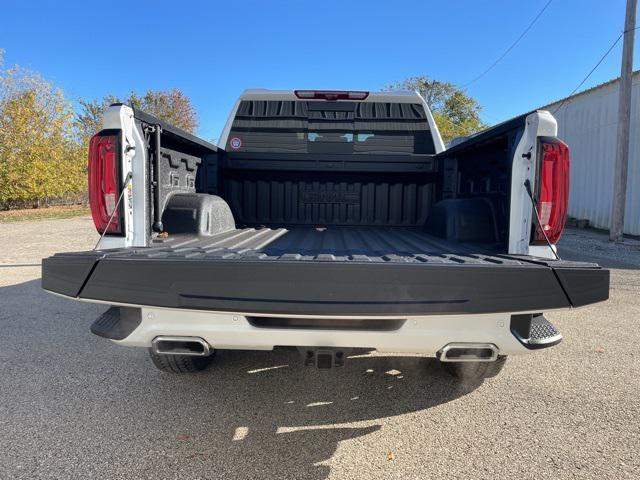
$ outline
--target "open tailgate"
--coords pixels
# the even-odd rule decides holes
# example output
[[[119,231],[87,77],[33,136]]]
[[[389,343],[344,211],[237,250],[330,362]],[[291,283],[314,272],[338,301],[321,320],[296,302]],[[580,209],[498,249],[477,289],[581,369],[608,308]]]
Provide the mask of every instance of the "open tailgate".
[[[606,300],[609,294],[609,271],[595,264],[522,256],[476,253],[393,255],[337,255],[321,254],[312,256],[295,253],[212,248],[193,242],[181,245],[171,246],[57,254],[43,261],[43,288],[66,296],[112,303],[217,311],[280,315],[373,315],[380,316],[517,312],[536,312],[559,308],[577,307]],[[262,228],[252,235],[269,235]]]

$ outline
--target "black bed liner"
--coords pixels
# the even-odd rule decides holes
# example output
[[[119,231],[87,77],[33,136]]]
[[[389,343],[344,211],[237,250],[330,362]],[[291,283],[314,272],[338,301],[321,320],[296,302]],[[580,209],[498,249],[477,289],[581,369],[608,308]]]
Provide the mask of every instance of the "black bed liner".
[[[209,237],[175,236],[156,241],[152,247],[58,254],[43,261],[43,288],[69,296],[127,304],[263,314],[338,315],[400,315],[457,314],[532,311],[578,306],[605,300],[608,296],[609,272],[594,264],[502,255],[477,246],[443,241],[417,229],[334,227],[306,228],[242,228]]]
[[[192,258],[205,258],[281,260],[319,260],[345,262],[402,262],[472,264],[492,263],[517,264],[522,262],[493,254],[490,247],[485,248],[446,241],[432,236],[417,228],[355,227],[331,227],[260,228],[241,228],[211,237],[176,236],[154,241],[154,248],[147,251],[146,256],[163,257],[188,254]],[[136,256],[144,254],[139,251]]]

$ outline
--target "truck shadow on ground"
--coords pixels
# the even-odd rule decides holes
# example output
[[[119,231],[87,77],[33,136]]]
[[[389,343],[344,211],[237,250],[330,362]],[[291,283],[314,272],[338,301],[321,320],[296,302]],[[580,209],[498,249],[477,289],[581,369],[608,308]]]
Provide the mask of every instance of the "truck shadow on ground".
[[[215,364],[205,373],[189,378],[158,375],[160,385],[182,387],[187,392],[199,391],[204,396],[216,390],[216,401],[208,400],[213,411],[223,401],[231,413],[226,419],[207,419],[210,429],[204,443],[194,442],[193,453],[204,461],[219,458],[220,453],[231,461],[224,466],[225,474],[241,476],[250,464],[250,471],[261,472],[264,478],[326,478],[331,467],[319,463],[330,460],[341,441],[369,435],[381,429],[382,419],[419,411],[447,402],[473,390],[477,385],[458,386],[442,373],[435,361],[425,358],[389,356],[366,356],[350,358],[344,368],[327,371],[304,367],[297,351],[279,349],[273,352],[220,352]],[[387,462],[387,451],[365,451],[361,454],[362,468],[374,463]],[[184,402],[177,402],[174,397],[166,396],[159,400],[167,411],[186,404],[187,398],[183,396]],[[348,426],[354,422],[375,422],[371,425]],[[221,433],[226,442],[220,446],[221,438],[215,438]],[[204,414],[208,409],[201,405],[198,410]]]
[[[5,366],[3,403],[16,406],[16,416],[10,416],[7,441],[19,443],[31,438],[22,452],[25,461],[48,467],[42,452],[67,446],[63,453],[81,476],[85,460],[105,476],[125,471],[130,478],[181,475],[197,478],[291,478],[324,479],[330,472],[330,461],[342,441],[358,438],[360,454],[353,459],[355,471],[386,463],[388,451],[374,451],[366,437],[383,434],[381,425],[392,417],[419,412],[453,400],[474,390],[479,384],[462,385],[449,378],[432,359],[406,356],[355,355],[341,369],[325,370],[304,367],[296,349],[278,349],[273,352],[220,351],[208,371],[190,375],[173,375],[156,371],[144,349],[125,348],[91,335],[87,327],[105,307],[71,301],[43,293],[37,280],[0,289],[2,336],[0,340]],[[87,433],[75,437],[63,434],[74,430]],[[439,428],[437,424],[425,429],[425,436]],[[49,424],[43,426],[41,418],[49,418]],[[30,398],[30,402],[19,404],[21,398]]]

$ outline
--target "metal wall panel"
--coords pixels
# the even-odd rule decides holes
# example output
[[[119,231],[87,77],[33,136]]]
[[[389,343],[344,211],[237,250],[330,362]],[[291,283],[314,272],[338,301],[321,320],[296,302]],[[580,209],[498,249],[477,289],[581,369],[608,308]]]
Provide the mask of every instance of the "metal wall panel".
[[[567,101],[563,107],[555,114],[559,129],[558,136],[569,145],[571,158],[571,171],[569,215],[576,218],[589,220],[591,225],[599,228],[608,229],[610,225],[613,190],[613,175],[615,163],[619,82],[614,81],[577,95]],[[640,236],[640,72],[635,72],[633,79],[631,132],[624,233]],[[543,108],[552,112],[562,103],[558,102]]]

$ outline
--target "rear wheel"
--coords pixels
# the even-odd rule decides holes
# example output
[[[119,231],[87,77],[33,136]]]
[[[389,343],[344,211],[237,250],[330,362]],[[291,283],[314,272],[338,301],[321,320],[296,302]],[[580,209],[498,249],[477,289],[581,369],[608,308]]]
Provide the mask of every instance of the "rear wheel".
[[[478,381],[498,375],[505,365],[507,358],[506,356],[499,356],[496,361],[490,362],[440,362],[446,372],[458,379],[464,381]]]
[[[149,354],[154,365],[161,371],[171,373],[191,373],[205,370],[211,363],[213,359],[213,354],[206,356],[180,355],[175,355],[157,354],[151,349],[149,349]]]

